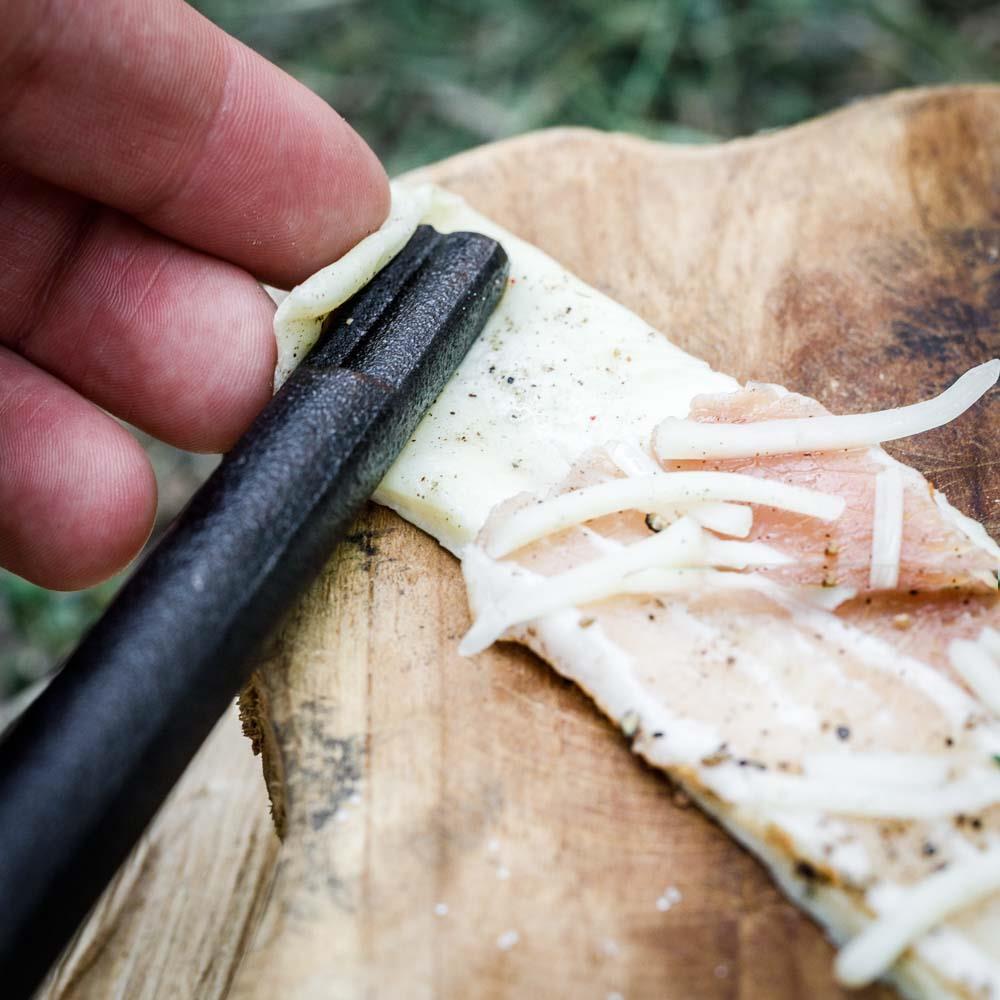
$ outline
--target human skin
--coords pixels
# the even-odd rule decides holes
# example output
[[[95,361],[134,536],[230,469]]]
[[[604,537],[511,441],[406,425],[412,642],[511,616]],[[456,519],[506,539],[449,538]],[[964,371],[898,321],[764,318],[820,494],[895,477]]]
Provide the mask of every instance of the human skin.
[[[0,278],[0,565],[46,587],[70,590],[94,584],[130,562],[149,535],[156,506],[156,480],[143,450],[109,412],[182,449],[226,451],[269,398],[275,357],[271,320],[274,308],[256,279],[288,287],[337,257],[382,223],[389,208],[386,174],[371,151],[335,111],[288,76],[214,26],[180,0],[0,0]]]

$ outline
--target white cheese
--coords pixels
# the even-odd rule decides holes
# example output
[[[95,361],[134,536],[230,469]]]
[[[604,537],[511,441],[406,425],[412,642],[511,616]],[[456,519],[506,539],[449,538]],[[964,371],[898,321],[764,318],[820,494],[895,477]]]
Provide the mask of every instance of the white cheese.
[[[949,779],[956,764],[955,754],[938,754],[891,752],[845,752],[836,753],[815,753],[806,755],[803,759],[804,772],[814,778],[919,787],[943,783]]]
[[[957,911],[970,907],[1000,889],[1000,848],[995,847],[960,863],[954,864],[928,877],[916,885],[900,893],[893,907],[880,915],[860,934],[853,939],[838,954],[835,964],[836,977],[846,986],[857,987],[868,984],[888,969],[904,950],[921,935]]]
[[[890,462],[875,476],[875,493],[873,509],[873,522],[869,584],[872,589],[893,590],[898,585],[903,529],[904,495],[903,479],[899,466],[894,462]]]
[[[580,281],[549,257],[467,207],[459,198],[436,198],[423,220],[441,231],[473,230],[498,239],[509,256],[511,282],[482,334],[379,487],[374,498],[402,514],[456,553],[476,536],[493,506],[521,492],[540,492],[563,478],[574,461],[589,449],[609,441],[625,442],[637,452],[647,446],[652,425],[664,414],[686,415],[694,395],[736,390],[738,383],[677,348],[635,314]]]
[[[469,208],[462,200],[432,185],[392,184],[392,206],[387,223],[339,260],[307,279],[283,299],[274,318],[279,360],[274,380],[277,388],[316,342],[324,317],[350,297],[401,250],[420,222],[431,224],[440,232],[472,230],[498,239],[510,259],[510,284],[484,331],[377,490],[374,498],[430,533],[454,554],[474,538],[493,506],[519,492],[540,490],[563,478],[573,461],[590,448],[615,439],[640,452],[656,419],[666,414],[685,415],[696,394],[734,391],[739,384],[676,347],[636,315],[580,281],[545,254]]]
[[[940,491],[933,489],[932,494],[935,503],[944,518],[958,529],[975,545],[992,555],[996,560],[996,564],[1000,568],[1000,547],[989,534],[983,525],[956,509]],[[994,577],[992,583],[995,587],[997,582]]]
[[[790,561],[789,557],[762,543],[725,541],[706,535],[697,523],[685,516],[660,533],[558,574],[542,578],[532,585],[513,592],[501,601],[478,608],[476,620],[460,644],[459,651],[464,655],[473,655],[488,647],[514,625],[540,617],[562,608],[595,602],[622,592],[631,574],[654,568],[713,566],[740,569],[753,565],[782,565]],[[463,555],[463,563],[479,558],[473,545]]]
[[[1000,631],[991,627],[986,627],[982,631],[979,637],[980,644],[996,659],[1000,662]]]
[[[654,569],[637,572],[623,578],[616,592],[623,594],[689,594],[716,592],[726,590],[752,590],[771,598],[775,603],[788,609],[820,609],[831,611],[856,596],[856,591],[847,587],[798,586],[779,583],[762,575],[750,573],[738,573],[702,568],[684,568],[680,569]]]
[[[649,692],[638,675],[635,662],[612,641],[598,621],[582,630],[580,611],[565,609],[545,616],[536,622],[538,634],[547,647],[556,650],[572,650],[574,665],[573,679],[596,699],[606,714],[620,723],[631,719],[632,737],[642,739],[644,734],[663,733],[650,743],[649,758],[659,765],[683,764],[692,765],[719,746],[721,736],[714,727],[700,720],[675,716],[663,700]],[[580,633],[586,634],[586,642],[579,642]]]
[[[863,780],[855,775],[837,780],[828,775],[818,776],[762,772],[729,766],[719,766],[703,770],[701,776],[704,783],[723,799],[753,810],[794,809],[857,817],[903,819],[925,819],[975,813],[1000,803],[1000,777],[994,765],[970,769],[960,778],[938,782],[930,781],[920,784],[877,779]]]
[[[660,506],[649,512],[656,515],[664,522],[661,527],[687,514],[704,527],[721,534],[736,537],[746,537],[753,526],[753,513],[750,508],[740,504],[718,501],[706,501],[690,504],[677,504]],[[664,471],[643,449],[630,442],[609,442],[604,445],[605,452],[626,476],[642,476]]]
[[[995,637],[996,633],[993,629],[986,629],[978,641],[955,639],[949,645],[948,652],[950,663],[972,691],[994,714],[1000,716],[1000,657],[992,650],[993,640],[990,633]]]
[[[915,954],[944,976],[958,983],[965,991],[965,996],[991,998],[1000,996],[1000,963],[994,961],[965,934],[947,926],[939,926],[924,936],[914,945]]]
[[[961,414],[993,387],[1000,375],[1000,359],[993,359],[966,372],[951,386],[935,398],[907,406],[870,413],[767,420],[740,424],[706,423],[669,416],[659,424],[654,435],[654,452],[663,460],[733,458],[860,448],[918,434],[949,422]]]
[[[683,507],[674,514],[675,517],[687,513],[702,526],[719,534],[740,538],[744,538],[749,534],[753,524],[753,512],[751,508],[742,504],[723,502],[705,502]]]
[[[531,542],[585,521],[625,510],[656,511],[667,505],[696,503],[700,501],[735,501],[765,505],[830,521],[840,516],[846,506],[842,498],[764,478],[734,473],[700,471],[696,472],[663,472],[608,481],[561,494],[553,499],[528,505],[512,513],[497,526],[488,546],[489,554],[499,558]]]
[[[308,352],[318,338],[324,318],[366,284],[404,247],[436,198],[446,197],[430,186],[406,189],[394,185],[391,210],[386,222],[375,232],[364,239],[340,259],[314,274],[283,297],[275,314],[274,327],[278,348],[278,356],[274,382],[276,391]]]

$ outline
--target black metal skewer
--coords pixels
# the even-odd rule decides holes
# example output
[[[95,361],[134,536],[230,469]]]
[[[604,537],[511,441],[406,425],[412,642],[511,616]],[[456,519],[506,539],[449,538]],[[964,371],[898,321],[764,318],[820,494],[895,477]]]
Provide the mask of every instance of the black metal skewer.
[[[5,998],[30,996],[252,669],[254,654],[319,569],[478,335],[504,290],[507,258],[497,243],[477,234],[440,235],[422,226],[401,253],[370,284],[330,317],[320,341],[143,562],[52,683],[0,743],[0,981]]]

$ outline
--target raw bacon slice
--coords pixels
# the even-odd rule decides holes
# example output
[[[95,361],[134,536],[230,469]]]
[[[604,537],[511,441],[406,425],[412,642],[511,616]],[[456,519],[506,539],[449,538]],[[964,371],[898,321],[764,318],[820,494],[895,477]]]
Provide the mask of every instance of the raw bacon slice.
[[[774,509],[759,509],[749,537],[795,555],[795,564],[770,571],[776,579],[826,586],[848,586],[858,590],[883,589],[872,580],[871,567],[878,477],[890,469],[898,474],[902,488],[902,509],[897,515],[901,533],[897,581],[887,589],[924,591],[951,588],[995,589],[998,553],[970,538],[955,520],[944,515],[930,484],[914,470],[893,460],[880,447],[696,461],[663,461],[666,471],[706,469],[759,476],[845,498],[846,510],[835,522],[827,523]],[[815,400],[768,385],[725,394],[695,397],[689,419],[702,423],[744,424],[779,419],[824,416],[829,412]]]
[[[909,958],[891,972],[905,992],[950,997],[1000,989],[1000,785],[1000,724],[979,690],[955,667],[955,650],[1000,673],[995,627],[1000,626],[1000,599],[972,578],[967,585],[912,594],[904,589],[823,602],[830,590],[799,574],[777,580],[775,569],[738,572],[703,566],[625,574],[605,597],[583,606],[553,607],[552,595],[570,573],[632,549],[652,535],[643,510],[619,511],[548,535],[496,560],[487,553],[519,510],[529,509],[538,499],[522,495],[497,508],[462,562],[477,622],[515,595],[547,594],[547,613],[512,625],[505,637],[525,644],[584,688],[625,733],[635,751],[667,773],[769,866],[783,888],[842,940],[848,928],[867,928],[838,958],[836,972],[845,985],[860,985],[886,972],[904,951]],[[591,451],[552,494],[557,497],[623,476],[612,449]],[[750,537],[799,551],[795,531],[830,525],[808,517],[776,534],[773,508],[756,508]],[[826,490],[862,477],[815,457],[810,484]],[[931,537],[945,537],[953,530],[932,500],[924,511]],[[915,542],[910,539],[906,573],[921,580],[936,579],[912,564]],[[785,396],[780,407],[801,412],[810,401]],[[871,530],[859,513],[853,524],[865,534],[858,553],[869,543]],[[878,459],[856,450],[846,457],[874,468]],[[919,498],[929,489],[909,485],[916,473],[905,469],[907,487]],[[800,486],[800,466],[781,469]],[[755,464],[739,470],[763,475]]]

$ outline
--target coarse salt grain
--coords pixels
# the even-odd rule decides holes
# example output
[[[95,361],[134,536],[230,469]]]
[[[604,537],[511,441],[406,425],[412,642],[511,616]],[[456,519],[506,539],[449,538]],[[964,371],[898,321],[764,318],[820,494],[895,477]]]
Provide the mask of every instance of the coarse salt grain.
[[[661,912],[666,912],[682,900],[683,896],[679,889],[675,886],[670,886],[665,889],[663,893],[656,901],[656,908]]]
[[[499,936],[497,940],[497,947],[503,951],[507,951],[514,947],[519,942],[519,933],[515,930],[511,929],[506,931]]]

